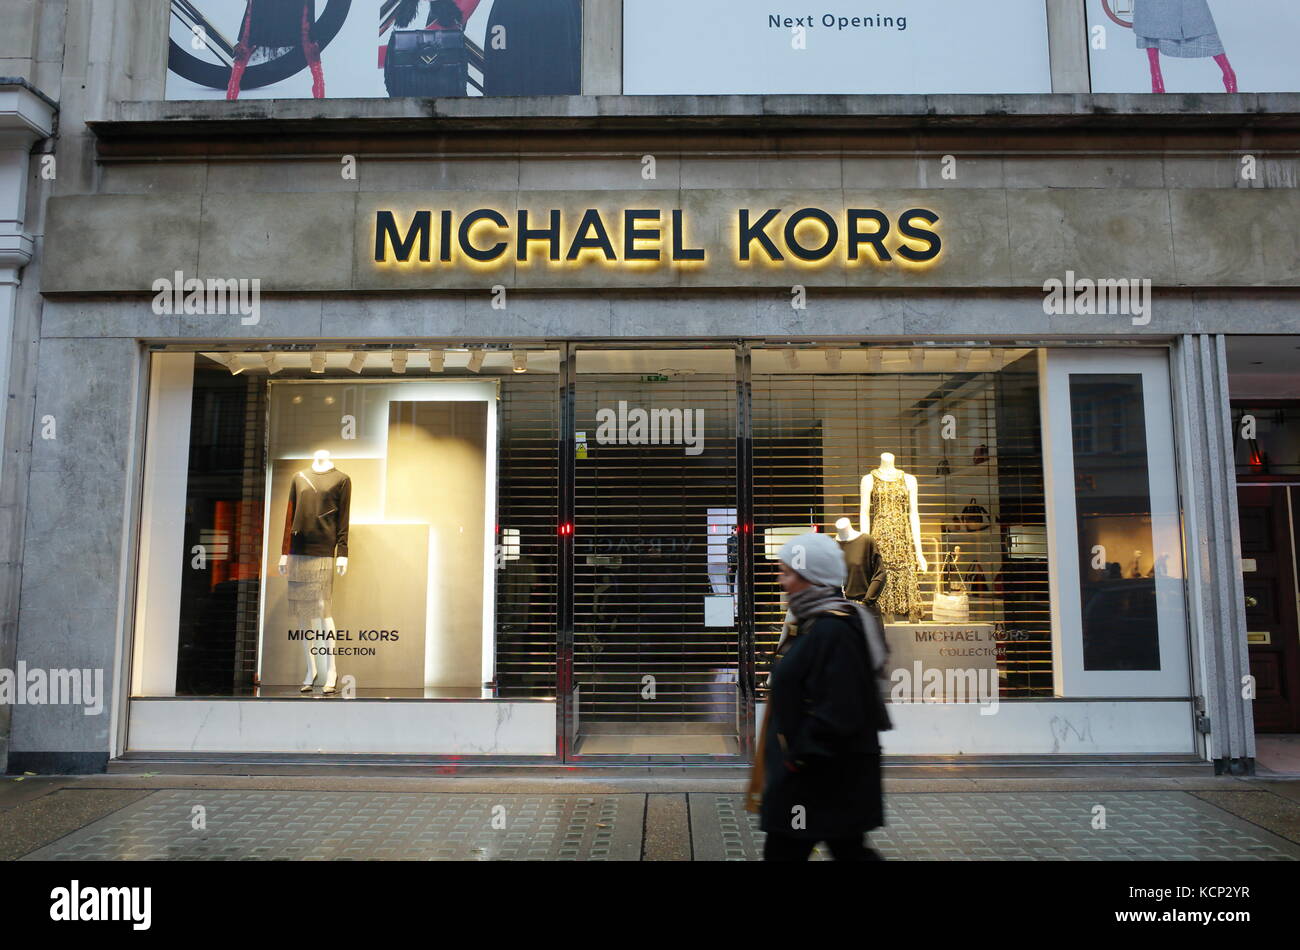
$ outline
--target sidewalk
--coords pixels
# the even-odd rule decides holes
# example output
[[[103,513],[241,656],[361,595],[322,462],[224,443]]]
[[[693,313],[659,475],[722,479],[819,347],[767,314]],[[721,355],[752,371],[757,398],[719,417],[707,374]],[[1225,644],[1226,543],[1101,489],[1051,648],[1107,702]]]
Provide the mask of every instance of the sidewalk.
[[[762,834],[742,805],[743,776],[705,777],[657,774],[541,776],[520,770],[497,774],[424,777],[124,774],[0,779],[0,860],[359,860],[755,860],[761,856]],[[886,778],[887,826],[871,834],[872,844],[888,858],[898,860],[1300,860],[1300,780],[1170,775],[1159,769],[1099,769],[1085,778],[1044,769],[1032,777],[914,777]]]

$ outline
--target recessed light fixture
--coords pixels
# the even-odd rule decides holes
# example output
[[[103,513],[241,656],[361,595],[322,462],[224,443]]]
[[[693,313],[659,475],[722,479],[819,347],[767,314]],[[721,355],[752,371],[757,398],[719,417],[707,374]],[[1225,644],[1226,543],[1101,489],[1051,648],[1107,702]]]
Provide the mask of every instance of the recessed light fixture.
[[[965,371],[969,364],[972,352],[968,349],[958,349],[955,355],[956,367],[958,371]]]
[[[281,371],[282,367],[278,353],[263,353],[262,359],[269,374],[273,375]]]
[[[232,375],[237,375],[243,372],[244,368],[240,363],[238,356],[232,353],[227,353],[219,356],[218,360],[229,370]]]
[[[444,370],[445,362],[445,352],[441,349],[428,351],[428,359],[430,372],[439,373]]]
[[[838,370],[841,362],[842,352],[838,349],[830,349],[823,352],[828,369],[833,371]]]
[[[527,372],[527,363],[528,359],[527,352],[522,350],[515,350],[512,355],[513,369],[513,373],[521,374]]]
[[[326,366],[326,354],[322,352],[312,352],[310,359],[310,372],[314,374],[324,374]]]
[[[484,350],[473,350],[470,355],[467,366],[470,372],[479,373],[484,363],[485,355]]]
[[[362,350],[354,354],[349,363],[349,369],[356,374],[362,373],[367,360],[368,354]]]
[[[394,350],[391,357],[392,363],[392,371],[397,374],[406,374],[409,352],[405,350]]]
[[[799,367],[799,359],[798,354],[794,348],[786,348],[783,353],[785,363],[788,369],[796,371]]]

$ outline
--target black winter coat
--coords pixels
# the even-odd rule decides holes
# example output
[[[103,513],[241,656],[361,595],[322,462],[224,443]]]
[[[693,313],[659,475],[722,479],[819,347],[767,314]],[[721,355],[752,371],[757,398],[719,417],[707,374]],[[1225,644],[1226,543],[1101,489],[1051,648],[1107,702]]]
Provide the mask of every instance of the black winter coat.
[[[764,752],[764,784],[760,817],[763,831],[819,840],[854,836],[883,825],[880,747],[877,732],[891,726],[870,664],[863,632],[848,618],[824,613],[805,623],[773,668],[768,709],[767,742]],[[795,763],[796,771],[790,771],[786,763]]]

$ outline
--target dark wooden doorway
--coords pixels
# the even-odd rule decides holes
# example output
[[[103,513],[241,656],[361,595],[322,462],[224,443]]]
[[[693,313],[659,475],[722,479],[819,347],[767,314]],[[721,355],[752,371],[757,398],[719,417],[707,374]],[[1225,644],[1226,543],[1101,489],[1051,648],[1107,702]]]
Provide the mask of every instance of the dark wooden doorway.
[[[1254,710],[1256,733],[1300,733],[1300,628],[1297,605],[1296,538],[1299,533],[1300,489],[1291,485],[1242,485],[1238,490],[1238,499],[1250,668],[1256,687]]]

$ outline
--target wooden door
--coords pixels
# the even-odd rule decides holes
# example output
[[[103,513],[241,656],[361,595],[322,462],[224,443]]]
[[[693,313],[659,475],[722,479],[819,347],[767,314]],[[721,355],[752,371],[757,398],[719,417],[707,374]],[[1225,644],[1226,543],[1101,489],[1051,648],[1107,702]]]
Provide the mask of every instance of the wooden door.
[[[1254,709],[1256,733],[1291,733],[1300,731],[1300,629],[1297,622],[1297,588],[1295,567],[1296,505],[1300,500],[1295,487],[1258,485],[1240,487],[1238,497],[1250,667],[1256,686]]]

